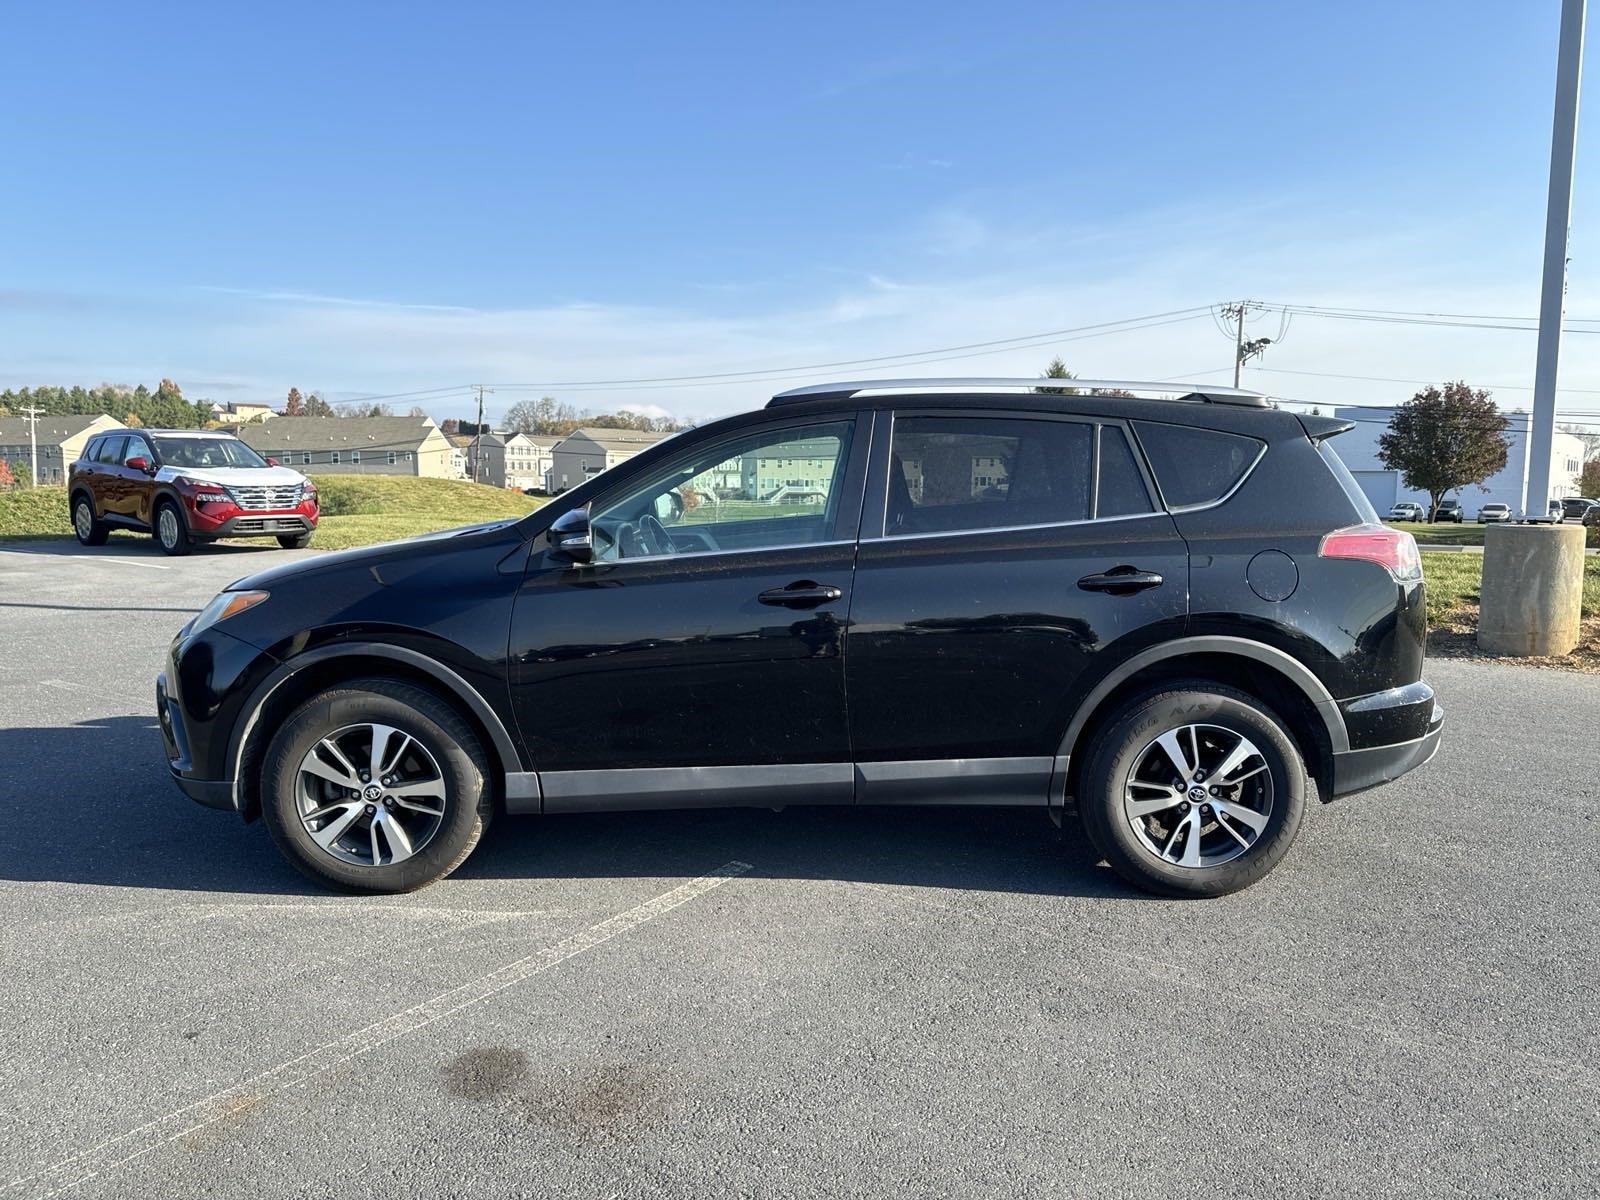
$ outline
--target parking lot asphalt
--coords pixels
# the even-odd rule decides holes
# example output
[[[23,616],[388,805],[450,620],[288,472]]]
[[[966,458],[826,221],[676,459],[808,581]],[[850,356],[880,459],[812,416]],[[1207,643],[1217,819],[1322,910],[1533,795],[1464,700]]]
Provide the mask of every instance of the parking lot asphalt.
[[[222,547],[178,561],[117,541],[95,552],[56,542],[0,546],[0,1200],[70,1196],[1132,1196],[1589,1196],[1600,1166],[1600,965],[1600,678],[1454,660],[1428,666],[1450,718],[1436,762],[1401,782],[1310,811],[1295,848],[1270,878],[1245,893],[1204,903],[1156,900],[1131,891],[1036,811],[946,809],[726,811],[503,819],[455,877],[413,895],[357,899],[318,891],[280,860],[262,828],[192,805],[169,784],[151,708],[151,683],[171,634],[221,586],[286,552]]]

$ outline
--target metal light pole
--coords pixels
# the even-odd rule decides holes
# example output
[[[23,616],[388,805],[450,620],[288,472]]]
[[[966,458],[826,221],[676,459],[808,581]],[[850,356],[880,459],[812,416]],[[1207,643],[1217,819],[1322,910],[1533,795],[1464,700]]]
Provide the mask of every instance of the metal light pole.
[[[1574,157],[1587,0],[1563,0],[1558,55],[1534,398],[1522,508],[1524,519],[1546,519],[1549,500],[1557,375],[1564,302]]]

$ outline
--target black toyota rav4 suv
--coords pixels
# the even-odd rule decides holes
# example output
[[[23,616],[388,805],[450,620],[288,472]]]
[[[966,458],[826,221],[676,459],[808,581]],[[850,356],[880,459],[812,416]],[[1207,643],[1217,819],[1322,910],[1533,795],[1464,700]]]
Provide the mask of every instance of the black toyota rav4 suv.
[[[523,518],[304,560],[235,582],[179,633],[155,689],[173,779],[194,800],[265,822],[284,855],[316,880],[348,888],[399,892],[439,879],[463,862],[494,814],[783,804],[1034,805],[1056,819],[1075,814],[1105,860],[1134,884],[1169,895],[1212,896],[1252,884],[1287,852],[1313,787],[1323,800],[1390,781],[1433,756],[1444,718],[1422,674],[1425,626],[1420,565],[1412,535],[1383,525],[1329,443],[1349,422],[1288,412],[1239,390],[1075,381],[1070,395],[1018,380],[876,381],[808,388],[656,444]]]

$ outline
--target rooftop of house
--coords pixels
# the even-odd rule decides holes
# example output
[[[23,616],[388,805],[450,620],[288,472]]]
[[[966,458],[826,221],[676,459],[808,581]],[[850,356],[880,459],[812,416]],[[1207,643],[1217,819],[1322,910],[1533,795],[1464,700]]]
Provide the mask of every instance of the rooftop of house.
[[[99,421],[105,428],[120,427],[123,423],[102,414],[45,414],[39,416],[33,434],[38,444],[57,444],[82,432]],[[0,417],[0,444],[27,444],[30,439],[29,421],[25,416]]]
[[[281,451],[329,449],[417,449],[429,436],[438,432],[437,425],[428,417],[393,416],[389,417],[278,417],[267,423],[245,425],[238,430],[240,438],[259,452],[270,453]]]

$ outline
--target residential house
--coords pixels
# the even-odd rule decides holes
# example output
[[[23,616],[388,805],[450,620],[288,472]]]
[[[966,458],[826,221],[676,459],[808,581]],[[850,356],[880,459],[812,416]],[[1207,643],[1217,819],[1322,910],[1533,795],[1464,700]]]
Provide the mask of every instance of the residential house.
[[[470,478],[469,465],[470,447],[473,439],[470,435],[458,434],[447,434],[446,436],[451,446],[451,461],[452,477],[465,480]]]
[[[491,432],[470,436],[466,450],[466,478],[495,487],[506,487],[506,461],[504,436]]]
[[[604,470],[614,466],[667,437],[667,433],[593,427],[583,427],[563,438],[552,447],[549,486],[551,492],[557,494],[576,486]]]
[[[34,482],[40,484],[64,484],[71,462],[76,460],[88,439],[100,431],[123,427],[123,423],[107,415],[46,415],[38,416],[32,431],[34,445],[30,445],[29,419],[20,416],[0,417],[0,459],[10,464],[13,470],[30,468],[30,460],[36,447],[37,473]]]
[[[452,445],[430,417],[393,416],[389,417],[278,417],[270,421],[243,425],[238,430],[239,437],[259,453],[303,472],[322,474],[376,474],[452,478]]]
[[[745,455],[741,461],[741,492],[744,497],[770,503],[791,504],[815,503],[825,500],[837,463],[839,444],[836,439],[808,442],[786,442]]]
[[[506,486],[521,491],[531,489],[548,492],[553,448],[562,439],[557,435],[517,433],[505,436]]]

